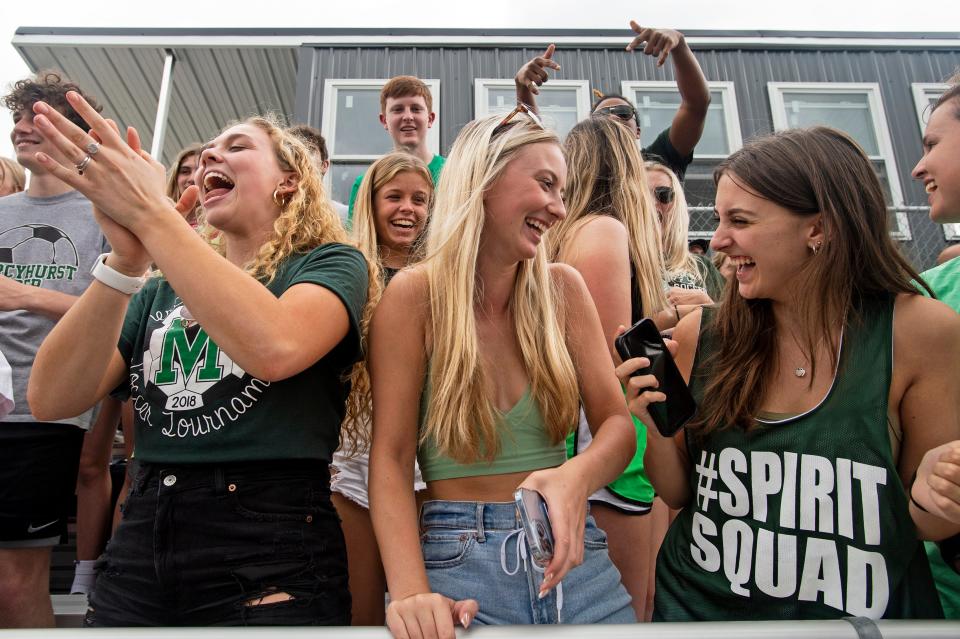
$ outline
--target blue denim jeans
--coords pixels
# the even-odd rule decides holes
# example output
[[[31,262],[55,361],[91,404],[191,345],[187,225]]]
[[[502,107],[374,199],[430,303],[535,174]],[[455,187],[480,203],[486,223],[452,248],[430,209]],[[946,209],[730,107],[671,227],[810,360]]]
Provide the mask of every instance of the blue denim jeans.
[[[140,463],[135,470],[120,524],[99,563],[99,573],[85,622],[89,626],[349,625],[351,602],[348,585],[345,545],[338,518],[330,500],[329,473],[321,461],[289,460],[235,464],[178,466]],[[289,600],[256,605],[259,599],[280,593],[291,595]]]
[[[485,624],[551,624],[636,623],[630,597],[621,583],[620,575],[608,556],[606,534],[596,526],[593,516],[587,516],[584,537],[584,562],[565,576],[561,585],[541,600],[538,595],[544,575],[532,562],[514,503],[427,501],[421,509],[421,546],[431,590],[456,600],[472,598],[478,601],[479,611],[474,623]]]

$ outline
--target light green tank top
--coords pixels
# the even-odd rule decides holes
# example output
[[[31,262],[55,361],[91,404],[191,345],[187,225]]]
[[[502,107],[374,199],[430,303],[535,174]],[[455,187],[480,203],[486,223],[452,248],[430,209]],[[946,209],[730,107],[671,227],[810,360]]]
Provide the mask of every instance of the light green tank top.
[[[528,387],[524,394],[514,407],[502,415],[498,425],[500,452],[493,461],[480,460],[474,463],[462,464],[445,455],[440,454],[433,439],[429,438],[418,447],[418,460],[424,481],[428,481],[529,471],[558,466],[566,460],[566,452],[563,440],[554,445],[549,440],[540,410]],[[420,413],[420,428],[424,427],[430,394],[430,384],[428,383],[421,398]]]

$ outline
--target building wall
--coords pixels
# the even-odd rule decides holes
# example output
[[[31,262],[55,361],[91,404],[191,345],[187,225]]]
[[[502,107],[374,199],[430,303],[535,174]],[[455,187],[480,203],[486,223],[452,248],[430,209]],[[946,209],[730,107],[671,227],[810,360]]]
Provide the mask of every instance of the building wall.
[[[921,155],[921,134],[910,83],[942,82],[960,66],[960,50],[817,50],[697,49],[696,54],[708,80],[734,82],[743,141],[774,130],[766,82],[867,82],[879,84],[905,205],[926,205],[926,195],[909,173]],[[348,48],[328,47],[303,47],[300,51],[296,118],[320,126],[324,80],[339,78],[388,78],[402,73],[441,80],[441,153],[446,151],[463,125],[474,117],[474,78],[512,78],[521,64],[541,53],[541,49],[477,47],[422,48],[385,46]],[[657,69],[652,58],[620,50],[597,48],[559,49],[554,58],[563,68],[553,78],[588,80],[592,89],[619,93],[622,80],[673,80],[673,69],[669,63]],[[904,249],[919,268],[928,268],[945,244],[942,228],[930,222],[924,211],[908,213],[912,239],[904,243]],[[702,186],[709,181],[709,165],[703,165],[691,177]],[[694,220],[694,227],[709,231],[707,215]]]

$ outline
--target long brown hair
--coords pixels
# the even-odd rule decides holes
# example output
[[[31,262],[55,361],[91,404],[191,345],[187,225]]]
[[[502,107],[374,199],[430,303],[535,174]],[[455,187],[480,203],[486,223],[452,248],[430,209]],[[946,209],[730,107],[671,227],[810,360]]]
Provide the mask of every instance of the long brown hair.
[[[829,347],[831,367],[838,357],[837,335],[843,323],[859,324],[862,302],[883,295],[918,292],[910,282],[921,279],[890,238],[888,216],[883,189],[865,153],[848,134],[825,126],[785,131],[754,140],[724,160],[713,173],[716,184],[725,175],[737,185],[802,217],[820,214],[824,237],[822,247],[803,264],[793,291],[799,322],[797,339],[814,372],[816,347],[825,340]],[[767,395],[777,365],[777,330],[770,299],[747,300],[741,297],[737,286],[727,286],[724,303],[718,308],[713,325],[717,348],[704,364],[708,376],[699,413],[690,428],[702,433],[725,427],[753,428],[760,404]]]

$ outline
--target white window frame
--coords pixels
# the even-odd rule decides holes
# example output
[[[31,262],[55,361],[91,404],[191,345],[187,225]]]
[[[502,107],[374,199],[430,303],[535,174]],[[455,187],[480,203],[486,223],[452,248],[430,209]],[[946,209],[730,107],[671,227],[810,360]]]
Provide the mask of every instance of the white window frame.
[[[489,110],[489,90],[493,88],[515,90],[515,84],[513,79],[491,78],[477,78],[474,82],[474,118],[486,117],[492,114]],[[576,113],[578,122],[589,116],[590,112],[589,80],[570,80],[550,79],[548,85],[552,88],[576,88]]]
[[[325,79],[321,127],[321,132],[327,144],[330,163],[372,163],[382,155],[354,154],[336,154],[336,125],[338,94],[341,89],[365,89],[374,88],[381,89],[391,78],[382,79]],[[427,135],[427,143],[429,150],[435,154],[440,153],[440,79],[421,79],[431,90],[433,102],[433,112],[437,115]],[[332,176],[329,170],[324,181],[326,187],[330,188]],[[370,122],[370,126],[383,126],[378,122]]]
[[[911,87],[917,114],[921,135],[925,133],[926,123],[923,116],[929,107],[931,97],[938,97],[947,91],[951,86],[944,83],[912,83]]]
[[[719,91],[721,95],[722,106],[725,123],[729,153],[732,153],[742,147],[743,142],[736,96],[735,83],[731,81],[707,81],[710,92]],[[635,90],[646,90],[654,92],[667,92],[678,93],[678,88],[675,81],[621,81],[621,93],[632,101],[635,97]],[[728,155],[718,154],[705,154],[695,152],[695,159],[724,159]]]
[[[880,161],[884,163],[891,191],[892,205],[895,209],[904,205],[899,173],[896,162],[879,84],[875,83],[844,83],[826,82],[818,83],[796,82],[768,82],[767,84],[774,128],[775,132],[791,128],[788,122],[786,107],[783,97],[785,92],[798,93],[860,93],[867,96],[869,109],[880,154],[876,156],[868,156],[873,161]],[[891,230],[891,236],[899,240],[911,240],[912,236],[906,212],[895,211],[896,229]]]

